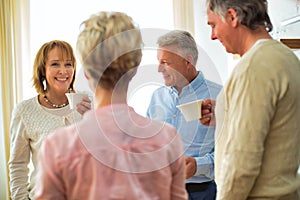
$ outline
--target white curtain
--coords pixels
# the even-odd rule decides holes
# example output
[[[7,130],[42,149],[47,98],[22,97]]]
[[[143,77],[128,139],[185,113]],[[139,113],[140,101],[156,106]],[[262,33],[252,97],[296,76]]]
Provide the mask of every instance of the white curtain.
[[[12,111],[17,102],[21,101],[22,95],[21,88],[22,80],[21,78],[23,59],[22,55],[26,55],[21,51],[26,51],[26,43],[29,42],[28,38],[23,38],[24,31],[22,26],[28,25],[29,17],[23,14],[29,13],[29,0],[0,0],[0,16],[1,14],[0,23],[0,61],[1,65],[0,78],[1,85],[0,98],[0,150],[0,199],[2,200],[9,199],[9,180],[7,164],[9,157],[9,127]],[[27,26],[25,32],[29,30]]]
[[[185,30],[189,32],[194,36],[195,32],[194,29],[194,0],[173,0],[174,21],[174,25],[175,29],[180,29]]]

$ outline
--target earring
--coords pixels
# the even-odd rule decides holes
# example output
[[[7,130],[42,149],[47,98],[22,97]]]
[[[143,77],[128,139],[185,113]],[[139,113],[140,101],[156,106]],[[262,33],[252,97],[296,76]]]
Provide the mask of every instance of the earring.
[[[44,79],[43,82],[43,90],[46,91],[47,87],[46,79]]]

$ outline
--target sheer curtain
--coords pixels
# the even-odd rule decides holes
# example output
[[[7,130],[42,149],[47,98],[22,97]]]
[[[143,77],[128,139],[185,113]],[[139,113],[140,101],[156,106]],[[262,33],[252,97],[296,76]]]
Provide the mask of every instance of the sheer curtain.
[[[0,57],[1,68],[0,77],[1,86],[0,99],[0,108],[1,112],[0,119],[0,183],[0,199],[9,199],[9,180],[7,164],[9,157],[9,127],[12,110],[18,101],[22,93],[20,89],[21,80],[22,58],[23,58],[21,53],[25,46],[20,42],[25,38],[21,38],[22,32],[21,33],[22,23],[29,19],[22,16],[28,7],[28,0],[2,0],[0,3],[0,11],[1,15],[0,22],[0,42],[1,40]]]
[[[174,20],[174,27],[177,29],[182,29],[188,31],[193,35],[195,34],[194,27],[194,0],[173,0],[173,4]]]
[[[1,82],[0,103],[1,113],[1,137],[0,166],[0,170],[1,176],[0,181],[2,186],[0,189],[1,199],[9,199],[8,174],[7,163],[9,155],[9,129],[10,115],[14,105],[16,101],[14,93],[13,88],[15,88],[15,61],[14,34],[15,8],[16,0],[8,0],[6,1],[1,1],[0,10],[1,16],[0,20],[1,28],[0,36],[1,44],[1,49],[0,47],[1,55],[0,59],[1,63],[1,72],[0,76]]]

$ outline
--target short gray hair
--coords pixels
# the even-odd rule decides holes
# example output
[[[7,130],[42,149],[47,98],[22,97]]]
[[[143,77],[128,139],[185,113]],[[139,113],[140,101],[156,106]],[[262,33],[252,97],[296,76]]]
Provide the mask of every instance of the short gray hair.
[[[228,9],[231,8],[235,10],[237,14],[238,19],[241,24],[251,29],[252,30],[256,30],[259,26],[264,25],[269,33],[271,30],[272,32],[273,26],[271,22],[267,11],[268,9],[268,5],[267,0],[207,0],[207,7],[214,13],[215,13],[223,18],[224,18]]]
[[[195,66],[197,62],[198,58],[198,52],[197,45],[193,37],[189,32],[181,30],[173,30],[163,35],[158,38],[157,43],[159,47],[164,47],[172,45],[174,45],[181,51],[186,55],[192,55],[193,59],[193,65]]]

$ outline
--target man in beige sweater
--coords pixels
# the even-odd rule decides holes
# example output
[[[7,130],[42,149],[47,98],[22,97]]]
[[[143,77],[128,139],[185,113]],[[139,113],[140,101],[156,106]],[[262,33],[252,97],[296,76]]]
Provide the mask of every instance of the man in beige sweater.
[[[272,39],[268,32],[272,30],[272,24],[267,13],[267,0],[246,0],[240,1],[228,0],[224,1],[212,0],[207,0],[207,11],[208,23],[212,28],[211,39],[218,39],[229,53],[239,54],[241,58],[228,81],[217,98],[215,111],[216,119],[214,117],[213,100],[209,99],[204,102],[202,111],[203,117],[201,123],[207,125],[216,124],[215,169],[215,175],[217,186],[217,199],[228,200],[259,199],[277,199],[296,200],[300,199],[297,190],[300,186],[300,178],[297,172],[300,161],[300,61],[292,51],[278,41]]]

